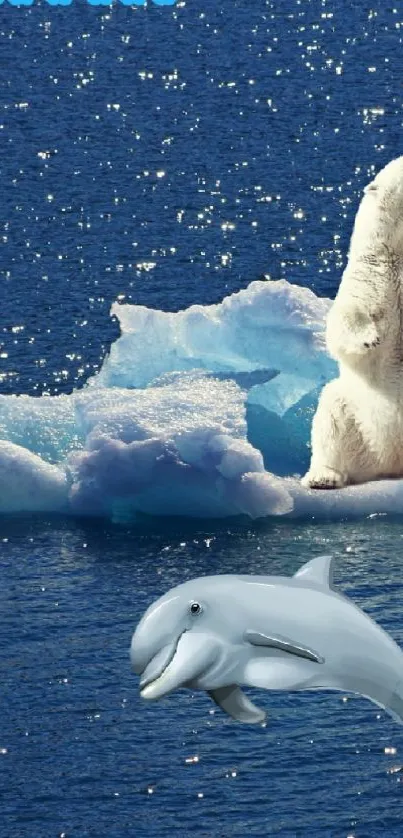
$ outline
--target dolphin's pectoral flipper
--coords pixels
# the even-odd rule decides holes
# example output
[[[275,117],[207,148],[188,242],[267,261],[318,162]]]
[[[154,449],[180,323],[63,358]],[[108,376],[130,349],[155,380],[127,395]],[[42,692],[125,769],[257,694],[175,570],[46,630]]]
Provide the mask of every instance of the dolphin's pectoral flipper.
[[[335,590],[333,579],[334,556],[324,555],[315,558],[303,565],[294,575],[294,577],[311,584],[322,589],[328,589]]]
[[[306,647],[300,645],[282,636],[269,636],[265,634],[251,630],[247,630],[244,634],[244,639],[252,645],[269,647],[283,651],[295,656],[309,660],[319,664],[324,664],[324,658],[315,651]]]
[[[234,719],[244,723],[255,724],[264,722],[267,716],[266,712],[254,705],[238,686],[234,685],[230,685],[212,690],[207,692],[218,706]]]

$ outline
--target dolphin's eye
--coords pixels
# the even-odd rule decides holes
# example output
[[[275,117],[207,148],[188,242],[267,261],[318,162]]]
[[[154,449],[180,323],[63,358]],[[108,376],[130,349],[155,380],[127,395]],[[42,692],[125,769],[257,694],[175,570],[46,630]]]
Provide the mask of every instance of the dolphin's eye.
[[[202,610],[201,605],[197,602],[192,602],[190,605],[190,613],[194,616],[200,614]]]

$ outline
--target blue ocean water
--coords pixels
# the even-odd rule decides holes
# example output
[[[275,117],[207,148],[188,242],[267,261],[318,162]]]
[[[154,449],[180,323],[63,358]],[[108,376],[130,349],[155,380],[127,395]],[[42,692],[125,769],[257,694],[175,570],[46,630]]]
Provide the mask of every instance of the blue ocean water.
[[[58,9],[43,2],[26,9],[0,5],[0,87],[1,261],[0,380],[2,393],[55,394],[79,388],[100,366],[119,330],[108,312],[115,299],[173,311],[193,303],[214,303],[265,274],[310,287],[319,295],[332,296],[337,289],[360,191],[373,172],[402,152],[401,60],[403,17],[398,4],[295,0],[180,1],[173,7],[95,7],[73,0],[73,5]],[[381,517],[359,524],[150,522],[138,528],[57,518],[1,519],[0,662],[1,673],[0,804],[1,836],[213,836],[259,835],[373,838],[402,836],[401,770],[402,730],[366,701],[327,694],[260,694],[259,701],[270,708],[270,725],[257,731],[234,724],[212,706],[206,696],[182,692],[151,706],[141,704],[127,653],[133,627],[151,600],[184,578],[216,572],[290,573],[311,556],[331,551],[339,555],[339,585],[401,642],[401,523]]]

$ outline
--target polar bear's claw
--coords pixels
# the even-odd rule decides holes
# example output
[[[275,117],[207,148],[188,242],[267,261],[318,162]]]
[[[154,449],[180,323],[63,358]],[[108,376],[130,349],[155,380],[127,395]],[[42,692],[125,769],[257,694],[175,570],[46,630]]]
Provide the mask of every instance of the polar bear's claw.
[[[342,474],[330,468],[324,467],[324,468],[315,472],[310,471],[302,478],[301,482],[304,487],[310,489],[328,490],[340,488],[346,485],[346,480]]]
[[[373,348],[380,345],[380,339],[378,335],[375,339],[369,342],[364,342],[364,347],[367,349]]]

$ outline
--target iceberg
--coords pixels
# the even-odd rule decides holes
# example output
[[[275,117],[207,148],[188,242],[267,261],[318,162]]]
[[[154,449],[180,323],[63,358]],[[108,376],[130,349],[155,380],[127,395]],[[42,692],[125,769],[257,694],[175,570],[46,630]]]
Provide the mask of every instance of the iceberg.
[[[253,519],[271,516],[332,519],[403,511],[403,480],[383,481],[329,492],[305,490],[298,479],[308,466],[310,425],[321,388],[338,370],[326,350],[323,330],[330,300],[319,298],[311,291],[283,281],[260,280],[216,305],[191,307],[176,313],[151,310],[142,306],[114,304],[111,313],[118,318],[121,331],[101,369],[83,388],[68,395],[35,397],[27,396],[0,396],[0,514],[35,512],[107,517],[115,521],[135,521],[140,515],[218,518],[243,515]]]
[[[338,368],[325,351],[324,324],[331,300],[316,297],[310,289],[290,285],[286,280],[253,282],[245,289],[226,298],[219,304],[207,306],[195,305],[176,313],[153,310],[140,306],[114,303],[110,312],[119,320],[121,335],[114,344],[100,372],[92,381],[95,386],[144,387],[165,373],[201,369],[219,376],[232,378],[250,391],[248,400],[282,415],[303,396],[336,374]]]
[[[110,311],[119,321],[121,335],[114,344],[99,374],[88,383],[93,386],[142,388],[166,373],[198,369],[221,380],[230,379],[248,392],[246,397],[248,438],[262,453],[267,468],[282,476],[306,471],[309,459],[308,445],[311,421],[322,385],[337,374],[337,367],[326,351],[324,330],[326,316],[331,304],[329,299],[317,297],[310,289],[292,285],[285,280],[253,282],[245,289],[226,298],[219,304],[206,306],[196,305],[176,313],[154,310],[139,306],[115,303]]]
[[[115,520],[131,520],[138,513],[173,515],[178,514],[194,517],[224,517],[243,513],[258,518],[272,508],[278,515],[291,510],[292,506],[288,493],[280,487],[272,487],[269,475],[265,471],[262,454],[247,441],[244,394],[235,382],[220,381],[196,372],[169,375],[143,389],[110,388],[89,390],[76,397],[77,420],[86,438],[85,447],[67,459],[71,480],[70,498],[72,509],[80,513],[108,515]]]

